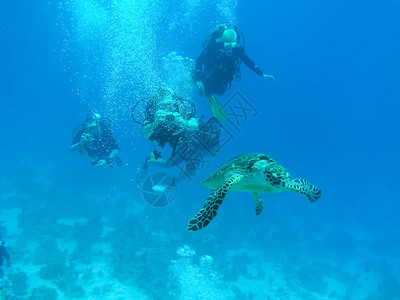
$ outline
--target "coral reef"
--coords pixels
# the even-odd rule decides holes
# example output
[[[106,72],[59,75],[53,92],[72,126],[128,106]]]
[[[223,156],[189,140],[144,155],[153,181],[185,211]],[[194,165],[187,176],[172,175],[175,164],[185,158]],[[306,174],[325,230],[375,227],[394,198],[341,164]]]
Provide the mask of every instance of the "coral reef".
[[[28,286],[28,279],[27,275],[21,270],[19,269],[14,272],[7,273],[7,277],[11,283],[11,290],[18,296],[22,296],[26,295]]]
[[[170,290],[170,294],[176,299],[208,299],[212,300],[217,299],[223,299],[232,298],[232,293],[228,290],[221,290],[222,283],[220,274],[217,273],[214,267],[214,260],[210,255],[205,255],[197,258],[195,251],[191,249],[187,244],[177,249],[178,259],[172,260],[169,269],[171,275],[171,279],[174,283],[169,286],[174,288]],[[196,258],[199,261],[196,263]]]
[[[40,286],[42,287],[34,288],[32,289],[31,293],[27,299],[28,300],[56,300],[58,299],[58,295],[57,291],[53,288],[46,286]]]

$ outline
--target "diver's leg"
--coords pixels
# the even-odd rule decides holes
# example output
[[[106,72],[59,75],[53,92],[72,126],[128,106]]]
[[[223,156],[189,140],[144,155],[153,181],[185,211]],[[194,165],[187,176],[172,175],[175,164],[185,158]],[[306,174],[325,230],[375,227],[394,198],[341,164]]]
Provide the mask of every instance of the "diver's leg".
[[[209,100],[210,106],[212,113],[213,116],[221,122],[226,120],[227,119],[222,105],[219,101],[215,95],[218,94],[218,95],[222,95],[226,88],[226,84],[224,87],[224,83],[219,81],[216,76],[211,78],[208,78],[203,81],[205,93]]]
[[[212,113],[213,116],[217,119],[222,122],[227,120],[226,114],[222,105],[214,94],[210,94],[212,95],[208,96],[209,101]]]

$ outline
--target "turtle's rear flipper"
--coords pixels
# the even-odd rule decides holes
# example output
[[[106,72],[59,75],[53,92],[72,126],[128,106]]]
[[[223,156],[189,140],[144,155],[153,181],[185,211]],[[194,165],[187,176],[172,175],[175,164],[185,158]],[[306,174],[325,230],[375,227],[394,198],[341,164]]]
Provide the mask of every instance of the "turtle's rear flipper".
[[[302,178],[298,178],[293,180],[291,184],[289,184],[289,186],[292,190],[293,191],[302,194],[307,197],[310,202],[314,202],[318,200],[321,196],[322,193],[321,190],[314,186],[306,180]]]
[[[205,203],[201,209],[196,215],[195,217],[188,222],[188,231],[196,231],[201,229],[207,226],[216,215],[219,208],[229,191],[233,184],[234,184],[240,180],[241,176],[236,174],[230,177],[219,187],[215,191],[210,194]]]
[[[253,197],[255,205],[255,209],[256,215],[260,215],[262,213],[263,207],[263,202],[259,194],[260,193],[253,193]]]

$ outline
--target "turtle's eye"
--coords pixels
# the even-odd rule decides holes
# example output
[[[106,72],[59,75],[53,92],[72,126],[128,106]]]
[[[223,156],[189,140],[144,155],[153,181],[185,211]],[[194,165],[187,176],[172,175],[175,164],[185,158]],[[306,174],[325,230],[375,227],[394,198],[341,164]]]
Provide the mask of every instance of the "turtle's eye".
[[[265,168],[264,172],[267,183],[268,182],[273,185],[279,185],[283,182],[282,181],[280,177],[276,171],[278,170],[275,170],[273,171],[269,168]]]

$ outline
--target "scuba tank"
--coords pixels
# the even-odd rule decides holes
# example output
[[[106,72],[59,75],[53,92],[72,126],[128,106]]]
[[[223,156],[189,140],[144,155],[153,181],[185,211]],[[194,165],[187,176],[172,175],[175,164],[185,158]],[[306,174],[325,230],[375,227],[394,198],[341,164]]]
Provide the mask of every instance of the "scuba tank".
[[[193,102],[189,100],[176,96],[170,88],[159,87],[159,90],[161,90],[161,94],[164,95],[164,93],[170,93],[175,101],[181,105],[185,113],[187,119],[193,118],[196,113],[196,108]],[[134,122],[143,126],[145,120],[140,120],[140,118],[144,118],[145,112],[136,111],[146,106],[146,104],[152,101],[158,102],[158,95],[155,96],[142,99],[135,103],[131,110],[131,117]],[[185,114],[181,111],[176,111],[181,114]]]

